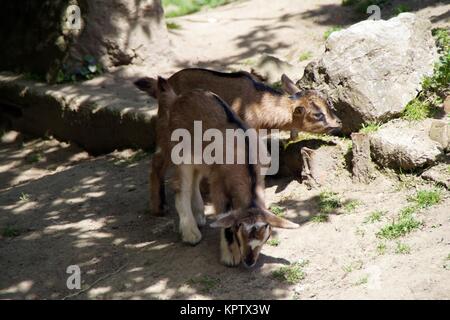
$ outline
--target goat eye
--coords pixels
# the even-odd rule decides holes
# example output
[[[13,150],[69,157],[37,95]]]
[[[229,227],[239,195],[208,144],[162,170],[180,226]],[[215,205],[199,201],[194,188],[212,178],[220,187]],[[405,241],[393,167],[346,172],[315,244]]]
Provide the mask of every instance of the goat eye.
[[[319,120],[319,121],[324,119],[324,114],[322,113],[316,113],[313,115],[315,119]]]

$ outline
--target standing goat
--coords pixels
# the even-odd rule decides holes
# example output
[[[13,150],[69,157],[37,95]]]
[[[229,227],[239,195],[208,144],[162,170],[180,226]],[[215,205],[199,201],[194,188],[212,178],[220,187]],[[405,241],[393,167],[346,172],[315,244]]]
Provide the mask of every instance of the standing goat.
[[[200,190],[200,181],[202,177],[207,177],[210,184],[210,195],[216,213],[222,213],[219,217],[211,226],[221,228],[221,262],[229,266],[236,266],[242,261],[246,267],[252,267],[257,261],[261,248],[270,236],[272,227],[291,228],[296,228],[298,225],[275,215],[266,209],[262,195],[264,190],[263,180],[259,172],[259,166],[250,163],[250,145],[246,138],[243,151],[233,144],[233,155],[244,152],[247,160],[242,164],[207,164],[203,161],[196,163],[194,159],[198,156],[203,157],[204,146],[199,150],[193,147],[194,141],[189,142],[191,152],[182,153],[184,161],[176,165],[176,176],[174,187],[176,192],[175,199],[175,204],[180,220],[179,226],[181,235],[183,241],[193,245],[198,243],[202,236],[198,227],[205,224],[204,205]],[[159,112],[167,122],[166,141],[160,141],[161,153],[169,158],[176,144],[169,137],[177,130],[183,130],[195,139],[195,121],[201,121],[203,130],[214,129],[219,130],[225,137],[227,130],[246,132],[247,128],[223,100],[213,93],[197,89],[187,93],[177,96],[166,80],[159,78],[157,85],[157,95],[159,103]],[[224,158],[230,149],[224,146]]]
[[[341,122],[334,113],[328,100],[315,90],[301,90],[284,74],[281,80],[285,94],[257,81],[254,76],[246,72],[223,73],[205,69],[184,69],[171,76],[168,81],[176,94],[181,94],[198,88],[210,91],[221,97],[241,119],[251,128],[261,129],[297,130],[315,133],[327,133],[334,134],[339,132],[341,128]],[[156,215],[162,215],[165,203],[164,178],[169,162],[161,153],[157,152],[153,158],[150,176],[151,208],[152,213]],[[134,83],[139,89],[146,92],[154,98],[158,98],[157,80],[150,78],[141,78]],[[158,134],[162,136],[167,129],[164,120],[158,120],[156,129]],[[161,145],[157,137],[157,145]],[[159,111],[158,117],[162,117]]]

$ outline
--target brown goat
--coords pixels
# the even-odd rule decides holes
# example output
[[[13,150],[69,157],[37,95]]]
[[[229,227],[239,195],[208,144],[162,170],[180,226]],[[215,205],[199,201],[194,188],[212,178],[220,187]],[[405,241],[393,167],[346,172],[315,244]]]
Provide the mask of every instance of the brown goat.
[[[341,127],[341,123],[334,113],[328,101],[318,92],[314,90],[301,90],[284,74],[281,80],[285,94],[257,81],[255,77],[248,72],[224,73],[209,70],[192,68],[194,69],[184,69],[171,76],[168,81],[177,95],[198,88],[213,92],[222,98],[250,128],[261,129],[298,130],[316,133],[337,133]],[[150,175],[151,208],[152,214],[159,215],[163,213],[165,200],[164,181],[165,172],[169,163],[162,154],[157,152],[152,161],[152,169]],[[153,97],[158,98],[157,80],[150,78],[142,78],[134,83],[141,90],[146,92]],[[157,134],[164,135],[166,119],[159,118],[157,125]],[[160,146],[159,140],[157,137],[157,145]],[[158,117],[162,116],[159,111]]]
[[[205,225],[204,205],[200,190],[200,180],[204,177],[208,178],[210,185],[210,194],[216,213],[223,213],[211,226],[222,228],[221,235],[221,260],[225,265],[236,266],[242,261],[246,267],[252,267],[257,261],[261,248],[270,236],[272,227],[291,228],[296,228],[298,225],[275,215],[265,208],[263,197],[264,184],[263,179],[259,172],[259,166],[250,163],[248,155],[244,164],[208,164],[204,162],[196,163],[194,159],[199,155],[203,157],[203,148],[197,150],[192,146],[196,143],[189,138],[190,152],[183,152],[182,162],[176,164],[176,176],[174,186],[176,192],[175,199],[175,204],[180,220],[179,226],[181,235],[183,241],[193,245],[197,244],[202,237],[198,226]],[[160,113],[166,117],[167,123],[167,133],[164,137],[166,141],[160,141],[161,152],[168,159],[172,156],[177,145],[174,141],[174,135],[181,130],[191,137],[196,138],[195,122],[201,122],[203,132],[212,129],[219,130],[224,137],[227,130],[240,130],[244,132],[248,129],[224,101],[213,93],[197,89],[187,93],[177,96],[166,80],[159,77],[157,91]],[[240,146],[233,146],[233,154],[243,153],[250,155],[250,145],[246,139],[244,150],[238,150]],[[229,149],[224,148],[224,157]]]

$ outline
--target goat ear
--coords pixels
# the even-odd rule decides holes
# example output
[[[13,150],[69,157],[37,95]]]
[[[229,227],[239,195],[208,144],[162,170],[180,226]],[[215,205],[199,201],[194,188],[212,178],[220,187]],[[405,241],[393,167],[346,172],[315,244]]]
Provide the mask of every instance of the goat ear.
[[[151,96],[155,98],[156,98],[157,90],[157,80],[152,78],[146,77],[138,79],[134,83],[134,84],[138,89],[147,93]]]
[[[300,91],[300,90],[289,77],[285,74],[283,74],[281,78],[282,88],[285,92],[291,95],[293,95]]]
[[[279,228],[292,229],[299,228],[299,225],[288,220],[277,216],[273,213],[267,210],[264,211],[264,216],[267,223],[268,223],[273,227]]]
[[[215,228],[228,228],[234,225],[236,221],[236,218],[232,211],[227,213],[224,213],[219,215],[216,221],[211,224],[210,223],[210,227]]]
[[[173,90],[169,83],[165,78],[159,77],[158,76],[158,80],[157,84],[159,92],[165,92]]]

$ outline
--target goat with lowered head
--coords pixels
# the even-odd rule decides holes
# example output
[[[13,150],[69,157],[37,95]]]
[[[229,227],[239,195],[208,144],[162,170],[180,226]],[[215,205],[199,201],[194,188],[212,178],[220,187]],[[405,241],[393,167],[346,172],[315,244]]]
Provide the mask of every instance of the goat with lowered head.
[[[334,112],[330,103],[322,94],[314,90],[301,90],[284,74],[281,80],[284,93],[274,89],[257,80],[254,76],[246,72],[224,73],[206,69],[190,68],[181,70],[170,77],[168,81],[176,94],[182,94],[197,89],[202,89],[210,91],[221,97],[231,108],[245,124],[252,128],[259,129],[275,129],[297,131],[303,131],[315,133],[338,133],[341,127],[341,122]],[[165,158],[163,153],[157,152],[153,158],[150,176],[150,194],[151,212],[155,215],[163,215],[165,200],[164,183],[165,172],[169,164],[169,159]],[[157,79],[145,77],[138,80],[134,83],[140,90],[144,91],[154,98],[158,98]],[[156,131],[158,136],[163,136],[167,128],[164,116],[159,111]],[[161,145],[157,136],[157,145]]]
[[[275,215],[266,209],[263,197],[264,185],[259,166],[249,161],[250,147],[247,138],[244,147],[237,144],[233,147],[234,156],[243,151],[247,156],[244,164],[210,164],[194,162],[195,150],[182,156],[189,160],[175,165],[175,178],[173,182],[175,193],[175,206],[179,216],[179,229],[183,241],[193,245],[197,244],[203,237],[198,227],[205,225],[204,205],[200,190],[200,182],[202,177],[206,177],[210,185],[210,197],[215,210],[219,215],[217,219],[211,226],[221,228],[221,262],[229,266],[238,266],[241,262],[247,267],[252,267],[257,261],[261,248],[270,236],[273,227],[286,228],[296,228],[298,225]],[[180,129],[185,130],[194,138],[194,121],[201,121],[203,130],[214,129],[219,130],[225,137],[227,128],[236,131],[248,129],[224,101],[216,95],[210,92],[196,89],[178,96],[165,79],[159,78],[157,85],[157,93],[160,114],[167,122],[167,134],[163,136],[167,141],[160,141],[161,152],[169,159],[173,148],[176,144],[170,137],[171,133]],[[224,146],[224,157],[229,149]]]

